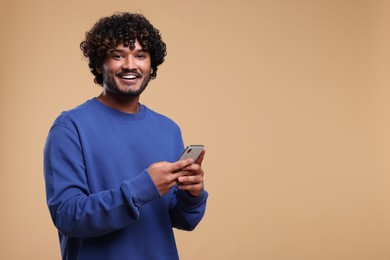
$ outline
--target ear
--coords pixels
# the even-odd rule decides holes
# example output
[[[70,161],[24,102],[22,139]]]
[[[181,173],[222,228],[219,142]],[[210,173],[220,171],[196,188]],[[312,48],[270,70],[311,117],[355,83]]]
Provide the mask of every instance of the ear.
[[[96,67],[96,71],[100,74],[102,74],[102,68],[98,67]]]

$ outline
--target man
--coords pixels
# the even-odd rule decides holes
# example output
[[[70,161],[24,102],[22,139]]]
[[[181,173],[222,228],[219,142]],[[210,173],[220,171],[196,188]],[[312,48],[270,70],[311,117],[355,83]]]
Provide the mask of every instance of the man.
[[[140,96],[147,86],[150,80],[156,78],[157,68],[165,60],[166,48],[158,30],[153,27],[146,18],[139,14],[115,13],[114,15],[100,19],[86,35],[86,39],[80,45],[84,55],[88,59],[91,72],[95,77],[94,81],[104,89],[100,95],[67,112],[63,112],[55,121],[49,133],[44,150],[44,167],[48,207],[54,223],[58,230],[62,255],[63,259],[111,260],[120,259],[179,259],[172,227],[185,230],[193,230],[203,217],[208,195],[203,186],[203,171],[201,165],[205,151],[195,162],[191,159],[177,161],[184,147],[179,127],[170,119],[153,111],[139,103]]]

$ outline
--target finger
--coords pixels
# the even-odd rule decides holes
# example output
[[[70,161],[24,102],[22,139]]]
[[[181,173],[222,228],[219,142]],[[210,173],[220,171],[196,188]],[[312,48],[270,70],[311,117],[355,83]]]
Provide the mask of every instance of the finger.
[[[202,176],[191,176],[185,175],[187,176],[182,176],[178,177],[178,181],[179,183],[188,185],[189,184],[195,184],[202,183],[203,181],[203,180]]]
[[[175,172],[179,171],[187,166],[192,164],[193,163],[193,159],[191,158],[187,158],[189,159],[181,160],[171,164],[171,172]]]
[[[189,166],[188,166],[182,170],[185,170],[189,172],[187,175],[190,176],[201,176],[203,179],[204,173],[204,172],[201,166],[197,164],[193,164]]]
[[[181,169],[181,170],[186,171],[193,172],[197,171],[202,167],[199,165],[194,163],[192,164],[191,164]]]
[[[191,195],[196,196],[200,195],[203,189],[203,184],[197,184],[195,185],[182,185],[178,186],[179,189],[185,191],[189,192]]]

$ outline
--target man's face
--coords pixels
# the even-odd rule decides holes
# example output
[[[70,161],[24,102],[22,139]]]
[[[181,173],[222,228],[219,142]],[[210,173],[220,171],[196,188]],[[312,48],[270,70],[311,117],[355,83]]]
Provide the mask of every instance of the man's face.
[[[105,90],[113,94],[124,96],[139,96],[147,86],[150,79],[151,69],[151,61],[149,53],[142,49],[141,45],[136,41],[134,49],[132,51],[129,47],[125,47],[123,44],[119,44],[115,50],[107,57],[103,64],[101,71],[103,75],[103,86]]]

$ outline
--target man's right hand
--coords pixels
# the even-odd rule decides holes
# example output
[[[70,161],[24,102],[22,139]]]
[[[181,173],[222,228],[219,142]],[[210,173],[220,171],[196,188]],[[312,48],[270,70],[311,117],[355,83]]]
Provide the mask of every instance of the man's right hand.
[[[172,187],[178,184],[178,178],[187,174],[189,172],[181,170],[187,166],[194,163],[193,159],[190,158],[185,160],[181,160],[173,163],[165,162],[161,162],[153,163],[147,170],[158,190],[161,195],[165,195]]]

